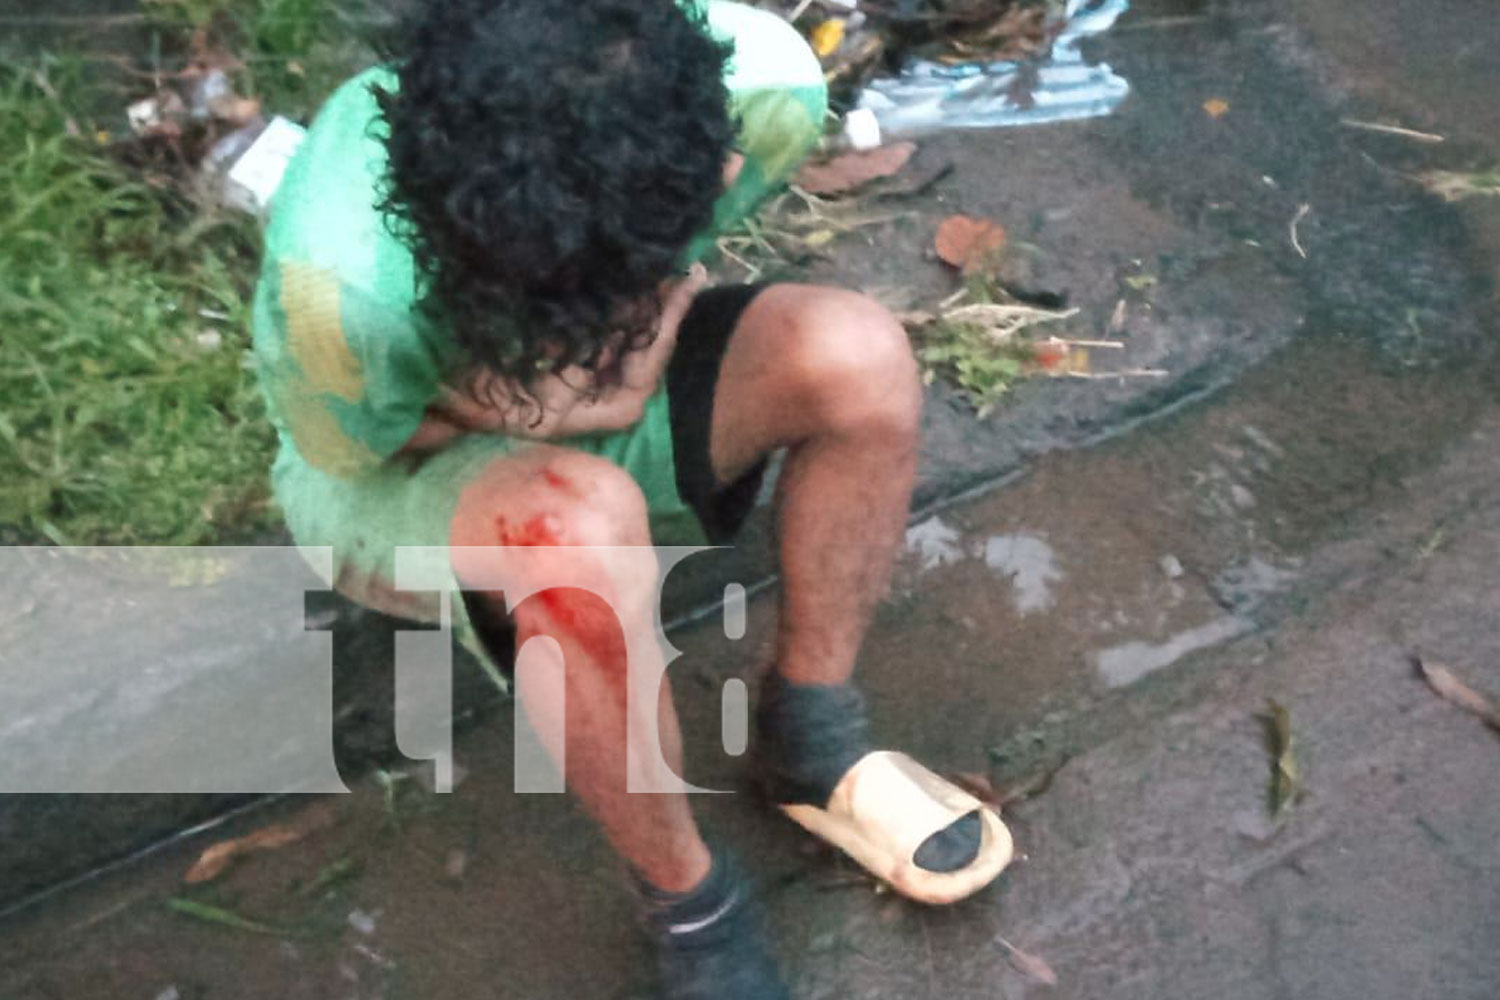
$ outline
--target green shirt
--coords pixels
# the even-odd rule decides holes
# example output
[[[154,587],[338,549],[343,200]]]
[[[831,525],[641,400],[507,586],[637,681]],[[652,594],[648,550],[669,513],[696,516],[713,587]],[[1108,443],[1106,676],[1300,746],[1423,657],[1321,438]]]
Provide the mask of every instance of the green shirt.
[[[260,380],[283,443],[283,459],[299,459],[330,476],[350,481],[379,466],[409,440],[440,391],[442,377],[454,361],[452,339],[418,314],[415,266],[408,248],[390,233],[377,203],[386,168],[385,129],[371,87],[396,88],[392,71],[378,66],[344,83],[321,109],[272,203],[261,278],[254,303],[254,342]],[[732,113],[741,124],[737,143],[746,160],[738,180],[718,201],[713,226],[689,247],[686,260],[697,260],[711,249],[715,235],[751,212],[767,193],[784,183],[821,134],[827,96],[818,62],[792,28],[771,14],[724,0],[706,0],[703,6],[711,33],[736,46],[727,77]]]

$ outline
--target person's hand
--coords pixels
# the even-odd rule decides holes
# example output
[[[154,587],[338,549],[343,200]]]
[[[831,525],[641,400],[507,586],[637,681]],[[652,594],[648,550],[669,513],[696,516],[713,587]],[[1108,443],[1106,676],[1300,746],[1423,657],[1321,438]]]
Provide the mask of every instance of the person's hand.
[[[567,419],[576,408],[587,403],[588,372],[579,367],[573,366],[539,379],[527,390],[521,391],[514,381],[489,372],[482,372],[475,376],[466,391],[445,387],[443,396],[437,407],[447,418],[471,432],[490,433],[536,440],[565,436]]]
[[[707,272],[703,265],[694,263],[682,278],[665,283],[659,291],[662,306],[656,338],[644,348],[627,354],[622,361],[622,389],[642,392],[645,399],[653,393],[676,347],[680,326],[697,294],[706,286],[708,279]]]
[[[684,277],[664,284],[658,292],[662,303],[657,335],[647,346],[626,353],[621,360],[621,381],[592,396],[589,391],[591,374],[580,366],[571,366],[537,380],[526,393],[516,393],[514,383],[491,373],[482,373],[473,384],[473,394],[448,389],[438,407],[454,422],[471,430],[536,440],[626,429],[641,419],[646,402],[656,390],[676,345],[680,325],[694,298],[707,282],[707,271],[695,263]]]

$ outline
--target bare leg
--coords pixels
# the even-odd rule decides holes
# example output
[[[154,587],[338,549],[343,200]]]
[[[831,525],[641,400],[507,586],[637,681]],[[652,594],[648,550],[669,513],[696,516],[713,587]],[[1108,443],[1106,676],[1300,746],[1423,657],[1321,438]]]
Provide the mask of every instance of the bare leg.
[[[844,775],[867,751],[863,702],[848,683],[875,604],[884,595],[909,509],[919,431],[921,393],[915,365],[904,330],[885,309],[859,295],[832,289],[779,285],[762,292],[741,317],[724,362],[714,416],[712,450],[716,474],[727,483],[776,446],[789,448],[779,488],[779,521],[783,578],[776,670],[762,693],[758,724],[762,776],[778,801],[824,805]],[[954,872],[973,862],[980,848],[981,818],[975,812],[932,834],[915,852],[912,862],[932,872]]]
[[[565,746],[567,784],[619,852],[651,885],[676,893],[697,885],[709,871],[710,859],[683,794],[632,794],[627,791],[626,748],[628,738],[624,630],[634,630],[641,640],[635,647],[659,656],[654,637],[655,562],[650,548],[601,554],[590,550],[546,555],[571,564],[552,569],[589,574],[599,593],[609,592],[611,607],[582,590],[554,590],[526,600],[515,612],[519,644],[539,634],[556,639],[564,656],[566,725],[563,707],[545,698],[529,698],[523,707],[553,757]],[[454,550],[455,569],[460,579],[491,580],[496,572],[523,585],[523,573],[548,571],[492,546],[649,546],[644,500],[626,474],[606,461],[559,448],[539,447],[496,463],[464,492],[451,530],[454,546],[490,547]],[[662,755],[677,773],[681,772],[681,739],[669,689],[663,684],[658,721]],[[635,726],[637,739],[650,733]]]
[[[874,606],[888,585],[892,562],[902,539],[913,486],[921,404],[920,384],[905,332],[887,311],[864,297],[840,290],[802,286],[775,286],[761,293],[742,317],[724,360],[713,420],[712,455],[719,481],[728,483],[776,447],[789,448],[779,487],[778,519],[783,577],[777,667],[783,677],[795,683],[832,685],[848,681]]]

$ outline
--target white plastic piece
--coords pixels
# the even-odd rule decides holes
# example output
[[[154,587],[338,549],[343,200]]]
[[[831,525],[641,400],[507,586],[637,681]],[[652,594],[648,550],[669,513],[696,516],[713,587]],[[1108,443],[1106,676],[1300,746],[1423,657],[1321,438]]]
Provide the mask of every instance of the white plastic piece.
[[[857,108],[846,114],[844,122],[844,135],[850,146],[856,150],[869,150],[879,147],[882,143],[882,131],[875,112],[868,108]]]
[[[921,59],[909,59],[896,76],[873,79],[859,97],[859,107],[876,113],[886,134],[894,136],[919,135],[938,128],[1016,126],[1082,119],[1111,114],[1131,92],[1130,84],[1106,63],[1089,64],[1081,51],[1080,42],[1107,31],[1130,7],[1130,0],[1067,0],[1065,22],[1047,58],[1027,65],[1006,60],[950,64]]]
[[[153,98],[147,98],[129,105],[126,112],[129,124],[133,132],[138,135],[143,134],[152,127],[161,123],[162,119],[162,111],[159,100]]]
[[[271,120],[262,133],[230,170],[227,179],[225,198],[231,206],[259,215],[265,213],[284,176],[287,167],[306,136],[306,130],[288,119],[278,116]]]

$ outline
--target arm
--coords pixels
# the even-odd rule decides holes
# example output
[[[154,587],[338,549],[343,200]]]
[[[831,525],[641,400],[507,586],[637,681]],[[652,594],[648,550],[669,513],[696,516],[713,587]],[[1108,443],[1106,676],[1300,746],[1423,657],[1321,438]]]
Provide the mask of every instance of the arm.
[[[544,378],[531,393],[536,405],[502,408],[486,405],[465,394],[449,390],[442,400],[430,407],[415,433],[399,454],[412,457],[440,450],[458,437],[470,433],[490,433],[532,440],[549,440],[590,433],[624,429],[640,421],[647,399],[654,393],[676,346],[678,328],[694,297],[706,282],[706,271],[696,264],[687,276],[666,290],[658,337],[648,346],[623,358],[621,384],[591,399],[576,387],[587,382],[587,373],[575,368]],[[491,395],[499,400],[514,397],[511,386],[499,385]]]

